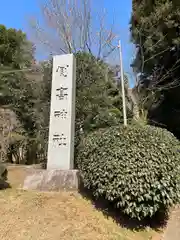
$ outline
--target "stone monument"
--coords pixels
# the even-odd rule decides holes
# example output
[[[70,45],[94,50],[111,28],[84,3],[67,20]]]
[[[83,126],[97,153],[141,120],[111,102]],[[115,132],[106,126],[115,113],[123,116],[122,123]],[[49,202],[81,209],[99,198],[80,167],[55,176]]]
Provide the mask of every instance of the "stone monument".
[[[77,189],[79,185],[79,178],[77,170],[73,170],[74,166],[74,138],[75,116],[75,100],[76,66],[75,57],[71,54],[53,56],[52,86],[51,89],[51,102],[50,117],[49,132],[48,153],[47,170],[37,169],[33,169],[29,176],[27,176],[24,182],[23,189],[39,190],[44,191],[57,191],[63,189]]]
[[[72,53],[66,55],[58,56],[54,56],[53,61],[52,85],[51,94],[51,102],[49,136],[48,152],[48,156],[47,169],[55,169],[68,170],[74,168],[74,136],[75,114],[75,94],[76,72],[75,59]]]

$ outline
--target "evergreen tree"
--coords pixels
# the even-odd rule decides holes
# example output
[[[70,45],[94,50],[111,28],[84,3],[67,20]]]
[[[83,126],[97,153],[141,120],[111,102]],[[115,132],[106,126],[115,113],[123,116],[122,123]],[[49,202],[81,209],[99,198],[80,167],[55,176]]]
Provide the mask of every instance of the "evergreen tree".
[[[10,67],[18,69],[22,69],[23,67],[27,67],[31,66],[31,65],[34,60],[33,53],[34,55],[34,48],[32,43],[28,41],[25,33],[24,33],[20,30],[13,29],[11,28],[7,29],[4,25],[0,25],[0,63],[1,67],[4,66]]]
[[[180,30],[180,2],[176,0],[171,1],[169,0],[142,0],[144,1],[134,0],[133,3],[133,11],[131,21],[132,42],[136,45],[137,51],[136,57],[132,65],[135,71],[140,74],[139,83],[139,93],[143,93],[143,97],[145,101],[145,106],[148,111],[148,116],[151,122],[155,122],[175,132],[179,129],[179,121],[176,120],[179,119],[179,106],[180,98],[178,93],[180,89],[179,87],[180,65],[180,36],[179,38]]]

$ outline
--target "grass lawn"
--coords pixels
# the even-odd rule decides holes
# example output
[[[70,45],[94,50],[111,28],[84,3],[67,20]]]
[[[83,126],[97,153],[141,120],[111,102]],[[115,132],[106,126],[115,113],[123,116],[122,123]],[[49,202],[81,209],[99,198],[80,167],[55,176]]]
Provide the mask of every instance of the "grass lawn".
[[[160,240],[160,234],[150,229],[137,232],[121,227],[114,222],[112,218],[107,218],[99,211],[94,208],[91,202],[83,198],[79,193],[73,192],[47,193],[42,193],[38,192],[17,190],[16,188],[23,180],[26,174],[24,168],[19,167],[9,168],[9,180],[12,185],[12,189],[4,190],[0,191],[0,210],[1,214],[0,235],[0,240],[149,240]]]

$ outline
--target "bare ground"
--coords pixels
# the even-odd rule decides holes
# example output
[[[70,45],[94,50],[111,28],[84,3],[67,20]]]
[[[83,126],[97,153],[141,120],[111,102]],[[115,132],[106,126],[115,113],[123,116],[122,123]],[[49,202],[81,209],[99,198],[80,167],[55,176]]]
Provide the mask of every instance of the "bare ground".
[[[172,210],[169,220],[167,224],[167,226],[162,238],[162,240],[179,240],[180,238],[180,206],[177,206],[176,208]]]
[[[102,212],[95,209],[91,202],[83,198],[79,193],[74,192],[47,193],[28,191],[29,192],[16,189],[23,181],[29,169],[22,167],[9,167],[9,181],[12,185],[12,189],[4,190],[0,191],[0,210],[1,214],[0,223],[0,239],[3,240],[93,240],[151,240],[160,240],[160,234],[151,229],[147,229],[140,231],[134,231],[126,229],[115,223],[113,219],[109,217],[105,217]]]

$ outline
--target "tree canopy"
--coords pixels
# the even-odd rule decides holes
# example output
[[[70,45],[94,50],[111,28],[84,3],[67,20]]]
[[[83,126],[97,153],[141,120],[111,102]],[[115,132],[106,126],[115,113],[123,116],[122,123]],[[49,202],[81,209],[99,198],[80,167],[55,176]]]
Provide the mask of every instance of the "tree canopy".
[[[48,138],[49,122],[50,103],[52,71],[52,59],[41,63],[32,65],[34,58],[34,53],[33,44],[28,41],[26,35],[22,31],[14,29],[8,29],[4,26],[0,24],[0,30],[2,34],[0,38],[0,108],[10,109],[15,115],[20,126],[17,130],[15,126],[13,131],[19,134],[17,139],[8,138],[7,145],[4,149],[9,151],[15,155],[20,147],[23,147],[25,155],[24,159],[24,163],[28,164],[46,160]],[[80,139],[81,133],[84,135],[98,128],[105,128],[113,125],[117,125],[121,124],[123,120],[122,107],[122,103],[120,87],[116,85],[114,78],[114,74],[110,66],[103,61],[99,56],[95,56],[86,50],[82,50],[75,53],[77,63],[76,78],[76,147]],[[128,117],[132,119],[132,113],[128,109]],[[18,154],[17,159],[21,157]],[[0,145],[3,145],[3,141]]]
[[[35,82],[31,80],[27,77],[27,72],[34,62],[34,48],[32,43],[27,40],[26,34],[19,30],[14,29],[10,28],[6,28],[4,25],[0,25],[0,107],[1,129],[0,133],[1,135],[0,148],[1,146],[1,156],[8,153],[10,148],[14,149],[15,145],[22,144],[26,142],[29,137],[34,137],[35,133],[36,125],[34,114],[34,107],[37,100],[36,90]],[[18,161],[21,157],[17,155]],[[7,158],[3,156],[4,160]]]
[[[5,25],[0,25],[0,64],[4,66],[10,66],[14,68],[20,69],[24,67],[29,67],[32,63],[34,59],[33,55],[34,53],[34,49],[33,44],[29,41],[27,39],[26,34],[19,30],[14,29],[10,28],[9,29],[4,26]]]
[[[142,0],[144,1],[134,0],[133,3],[133,11],[131,19],[131,28],[132,40],[136,47],[137,51],[136,56],[132,65],[135,72],[140,74],[139,81],[139,85],[141,90],[145,95],[146,100],[151,102],[151,105],[147,104],[150,119],[161,124],[166,127],[174,131],[178,131],[177,118],[177,113],[179,110],[179,104],[180,100],[178,92],[179,92],[180,58],[180,39],[179,35],[180,31],[180,5],[179,1],[161,0]]]

